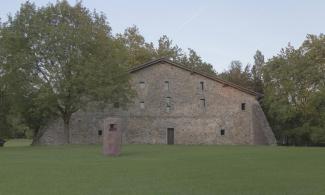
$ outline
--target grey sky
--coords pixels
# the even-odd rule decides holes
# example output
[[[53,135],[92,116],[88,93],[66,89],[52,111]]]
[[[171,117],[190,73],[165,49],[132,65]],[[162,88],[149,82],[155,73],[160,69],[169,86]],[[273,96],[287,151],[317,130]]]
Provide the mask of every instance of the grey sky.
[[[189,0],[166,0],[162,1],[144,0],[133,1],[121,0],[83,0],[84,5],[92,10],[95,9],[106,14],[115,34],[121,32],[126,28],[133,25],[137,25],[147,41],[156,43],[160,36],[165,34],[183,49],[192,48],[199,53],[205,61],[212,63],[215,69],[219,72],[227,68],[231,60],[240,60],[245,64],[253,62],[253,55],[257,49],[261,50],[264,55],[269,58],[278,53],[281,48],[286,46],[290,41],[293,46],[299,46],[305,38],[307,34],[316,34],[325,33],[325,27],[324,23],[325,13],[325,1],[321,0],[274,0],[270,1],[262,0],[249,0],[245,1],[235,0],[222,0],[218,1],[208,0],[193,1]],[[14,13],[18,10],[22,0],[1,0],[0,15],[3,22],[9,12]],[[34,0],[38,6],[45,5],[49,0]],[[76,0],[69,0],[70,3],[75,4]]]

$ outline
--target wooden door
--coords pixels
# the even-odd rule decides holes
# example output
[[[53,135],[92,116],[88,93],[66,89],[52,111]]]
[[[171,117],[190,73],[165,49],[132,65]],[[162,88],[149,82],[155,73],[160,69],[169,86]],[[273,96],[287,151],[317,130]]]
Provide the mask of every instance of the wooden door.
[[[174,128],[168,128],[167,131],[167,144],[171,145],[174,144]]]

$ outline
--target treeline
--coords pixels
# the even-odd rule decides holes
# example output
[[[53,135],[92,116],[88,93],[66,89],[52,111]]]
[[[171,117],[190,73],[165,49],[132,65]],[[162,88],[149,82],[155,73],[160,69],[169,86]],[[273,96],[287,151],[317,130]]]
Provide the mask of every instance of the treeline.
[[[156,44],[146,41],[136,26],[128,28],[122,33],[113,35],[110,27],[105,16],[88,10],[80,2],[73,6],[69,5],[67,1],[60,1],[53,4],[38,8],[34,3],[25,2],[14,16],[9,16],[6,22],[0,24],[0,137],[30,136],[37,142],[38,137],[42,135],[41,128],[52,119],[58,117],[63,118],[67,144],[69,141],[69,126],[71,115],[75,112],[85,107],[88,103],[96,101],[104,104],[117,102],[122,106],[131,100],[134,94],[128,83],[127,69],[134,65],[138,65],[157,58],[164,57],[187,66],[193,69],[216,75],[224,79],[258,92],[265,95],[260,101],[279,143],[291,145],[317,145],[325,143],[325,35],[308,35],[303,44],[297,49],[289,45],[272,58],[266,61],[261,51],[256,52],[253,64],[244,66],[240,61],[232,61],[227,71],[218,74],[209,63],[205,62],[193,49],[183,50],[165,35],[160,38]]]
[[[125,29],[124,34],[117,34],[115,38],[124,45],[128,52],[128,57],[127,62],[130,66],[134,65],[138,65],[149,61],[155,59],[163,57],[178,63],[189,66],[190,68],[206,72],[210,74],[216,74],[215,70],[214,70],[212,65],[208,63],[203,61],[202,59],[193,49],[189,48],[187,52],[184,52],[178,45],[174,44],[172,40],[165,35],[158,39],[157,47],[154,46],[154,43],[150,42],[146,42],[144,37],[140,34],[139,29],[135,26]]]

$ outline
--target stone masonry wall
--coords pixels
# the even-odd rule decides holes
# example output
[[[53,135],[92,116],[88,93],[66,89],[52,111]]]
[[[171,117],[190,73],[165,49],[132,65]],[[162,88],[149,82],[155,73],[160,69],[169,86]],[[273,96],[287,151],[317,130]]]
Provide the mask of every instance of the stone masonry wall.
[[[110,109],[104,111],[92,110],[78,112],[72,117],[71,128],[71,142],[77,144],[88,143],[100,143],[102,138],[98,134],[98,130],[102,130],[102,119],[109,116],[118,116],[122,117],[125,125],[124,129],[123,138],[123,143],[134,143],[167,144],[167,128],[174,128],[174,136],[175,144],[272,144],[274,141],[274,136],[260,107],[258,101],[253,96],[205,77],[166,63],[150,66],[132,73],[131,74],[131,83],[138,95],[129,106],[127,111],[123,111]],[[41,144],[62,144],[63,128],[62,121],[59,120],[52,123],[47,127],[46,131],[41,139]],[[220,134],[221,129],[225,129],[225,135]],[[240,109],[243,102],[245,105],[245,110]],[[260,117],[261,111],[264,117]],[[203,98],[205,102],[205,107],[203,104]],[[203,82],[203,91],[202,86],[201,82]]]
[[[222,84],[205,77],[190,72],[168,64],[160,64],[151,66],[133,73],[132,80],[132,84],[138,93],[133,105],[129,109],[129,118],[127,140],[130,143],[156,143],[165,144],[167,141],[167,128],[175,128],[175,144],[253,144],[252,119],[252,108],[250,105],[257,103],[255,97],[228,86]],[[170,111],[167,110],[167,105],[166,98],[170,97]],[[246,109],[242,112],[241,107],[242,102],[246,104]],[[220,129],[225,129],[225,135],[220,135]],[[205,99],[205,107],[201,105],[201,99]],[[141,109],[140,102],[144,102],[144,109]],[[169,90],[166,86],[165,81],[169,81]],[[201,82],[203,82],[203,91],[202,89]]]

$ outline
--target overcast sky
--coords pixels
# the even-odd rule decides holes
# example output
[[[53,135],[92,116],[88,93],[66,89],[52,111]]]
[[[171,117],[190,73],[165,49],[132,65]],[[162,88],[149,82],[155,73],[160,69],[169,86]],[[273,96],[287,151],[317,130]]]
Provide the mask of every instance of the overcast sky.
[[[219,72],[227,68],[229,64],[232,60],[240,60],[245,64],[253,62],[253,55],[257,49],[261,50],[264,55],[269,58],[278,53],[281,48],[286,46],[289,42],[294,46],[299,46],[305,38],[307,34],[316,34],[325,33],[325,0],[275,0],[269,1],[263,0],[222,0],[218,1],[214,0],[199,0],[195,1],[187,0],[139,0],[135,1],[129,0],[83,0],[83,4],[90,9],[105,13],[112,28],[114,33],[123,32],[125,28],[133,25],[137,25],[147,41],[156,43],[161,35],[167,35],[178,45],[183,49],[192,48],[206,61],[214,65],[214,68]],[[19,8],[23,0],[1,0],[0,12],[0,16],[4,22],[8,13],[15,13]],[[45,5],[49,2],[54,2],[57,0],[34,0],[37,6],[41,6]],[[71,4],[75,4],[76,0],[68,0]]]

